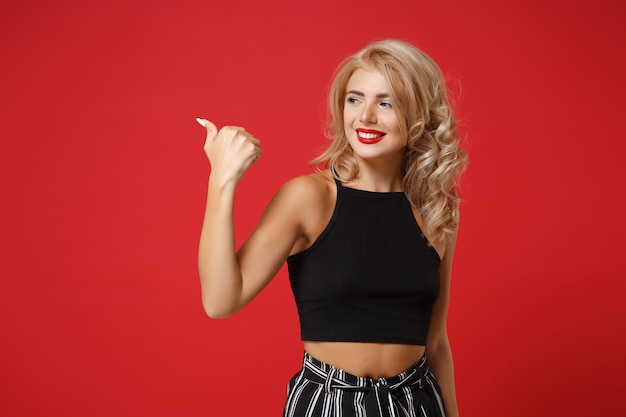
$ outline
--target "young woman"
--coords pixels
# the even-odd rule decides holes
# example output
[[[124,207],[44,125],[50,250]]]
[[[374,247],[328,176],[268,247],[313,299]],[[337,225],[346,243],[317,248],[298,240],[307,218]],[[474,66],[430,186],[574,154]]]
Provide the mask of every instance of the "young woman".
[[[395,40],[374,42],[344,62],[336,74],[330,91],[331,122],[329,132],[331,146],[313,162],[324,165],[326,169],[288,181],[271,200],[257,226],[237,252],[233,235],[233,209],[236,185],[251,165],[261,156],[260,142],[242,127],[225,127],[219,130],[209,120],[197,119],[207,130],[205,149],[211,165],[206,212],[199,246],[199,264],[203,305],[210,318],[227,317],[245,306],[269,283],[284,262],[288,263],[290,279],[299,314],[305,352],[302,369],[289,381],[284,416],[458,416],[451,351],[446,328],[452,262],[459,219],[455,180],[467,160],[457,141],[456,126],[440,70],[428,56],[410,44]]]

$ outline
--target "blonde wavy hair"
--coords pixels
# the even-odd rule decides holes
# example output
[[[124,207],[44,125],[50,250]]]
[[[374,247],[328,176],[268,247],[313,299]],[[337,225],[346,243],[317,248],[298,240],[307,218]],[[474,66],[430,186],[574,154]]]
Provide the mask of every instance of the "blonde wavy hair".
[[[321,155],[311,161],[312,166],[322,164],[331,170],[338,180],[348,182],[356,178],[360,172],[345,133],[343,115],[347,83],[356,69],[374,69],[379,71],[386,80],[402,134],[408,139],[403,170],[403,181],[405,194],[424,222],[427,235],[433,242],[443,240],[455,231],[458,223],[459,198],[455,188],[458,177],[466,165],[467,155],[460,146],[456,130],[457,124],[449,102],[444,78],[437,64],[423,52],[411,44],[397,40],[383,40],[372,43],[343,62],[336,71],[329,94],[330,120],[326,136],[333,142]]]

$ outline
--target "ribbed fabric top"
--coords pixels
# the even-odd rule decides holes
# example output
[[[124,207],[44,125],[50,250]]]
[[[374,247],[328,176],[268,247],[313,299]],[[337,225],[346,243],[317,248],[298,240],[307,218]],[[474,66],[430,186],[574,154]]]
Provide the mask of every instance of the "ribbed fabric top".
[[[439,295],[439,256],[426,240],[415,219],[409,202],[403,192],[373,192],[347,188],[337,181],[337,200],[331,219],[319,238],[306,250],[287,258],[290,281],[299,313],[302,341],[335,341],[391,343],[425,345],[434,303]]]

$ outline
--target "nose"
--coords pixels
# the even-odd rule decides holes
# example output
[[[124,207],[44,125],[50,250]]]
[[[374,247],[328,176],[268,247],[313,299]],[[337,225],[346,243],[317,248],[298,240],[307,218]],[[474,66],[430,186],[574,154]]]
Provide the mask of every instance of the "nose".
[[[362,113],[359,119],[359,121],[363,123],[374,124],[377,122],[376,114],[374,106],[375,105],[371,105],[368,104],[364,105]]]

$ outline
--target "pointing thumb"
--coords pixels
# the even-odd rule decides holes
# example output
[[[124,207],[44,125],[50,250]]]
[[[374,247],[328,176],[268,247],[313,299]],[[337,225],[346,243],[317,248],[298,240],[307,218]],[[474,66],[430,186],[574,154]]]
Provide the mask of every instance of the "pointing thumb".
[[[218,130],[215,124],[205,119],[200,118],[196,118],[196,121],[202,126],[206,128],[207,132],[207,140],[209,140],[213,141],[216,137],[218,133]]]

